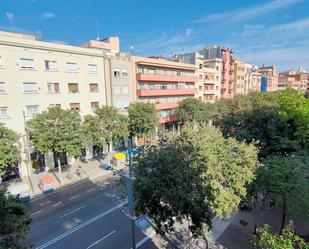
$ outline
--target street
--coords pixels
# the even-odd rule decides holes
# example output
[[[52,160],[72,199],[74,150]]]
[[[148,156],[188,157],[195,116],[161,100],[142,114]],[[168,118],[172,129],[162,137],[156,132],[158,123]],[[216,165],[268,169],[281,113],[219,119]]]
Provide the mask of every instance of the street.
[[[46,248],[62,248],[87,249],[94,248],[127,249],[131,248],[131,225],[129,217],[126,214],[126,202],[125,193],[117,182],[118,177],[114,176],[111,173],[106,176],[99,178],[94,182],[87,180],[78,183],[47,196],[38,198],[31,201],[27,204],[27,209],[32,219],[31,228],[25,241],[23,241],[23,245],[33,245],[33,248],[41,249]],[[153,243],[150,237],[146,235],[136,226],[136,240],[137,248],[157,248]]]

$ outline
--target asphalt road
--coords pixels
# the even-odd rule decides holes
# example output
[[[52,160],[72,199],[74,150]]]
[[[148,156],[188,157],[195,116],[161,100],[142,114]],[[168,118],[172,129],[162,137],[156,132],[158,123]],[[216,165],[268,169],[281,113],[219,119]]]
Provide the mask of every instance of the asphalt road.
[[[44,197],[36,199],[27,204],[27,209],[32,219],[31,230],[22,245],[33,245],[33,248],[42,249],[46,248],[53,249],[96,249],[100,248],[113,249],[130,249],[132,244],[131,239],[131,224],[126,209],[126,199],[121,198],[123,195],[122,187],[117,184],[117,177],[111,174],[103,178],[99,179],[96,182],[86,181],[81,182],[70,187]],[[157,248],[153,243],[151,237],[146,235],[136,226],[136,242],[138,248]]]

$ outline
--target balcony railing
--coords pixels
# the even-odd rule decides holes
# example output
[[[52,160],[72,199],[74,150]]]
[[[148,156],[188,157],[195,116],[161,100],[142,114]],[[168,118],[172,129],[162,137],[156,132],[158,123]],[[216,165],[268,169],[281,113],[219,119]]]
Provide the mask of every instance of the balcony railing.
[[[147,89],[141,89],[137,90],[137,96],[166,96],[189,95],[193,95],[197,93],[197,90],[195,89],[191,89],[182,88],[178,89],[155,89],[151,90]]]
[[[150,74],[140,74],[142,73],[136,75],[137,82],[138,81],[146,81],[165,82],[185,82],[194,83],[197,81],[197,77],[195,76],[184,76],[168,75]]]

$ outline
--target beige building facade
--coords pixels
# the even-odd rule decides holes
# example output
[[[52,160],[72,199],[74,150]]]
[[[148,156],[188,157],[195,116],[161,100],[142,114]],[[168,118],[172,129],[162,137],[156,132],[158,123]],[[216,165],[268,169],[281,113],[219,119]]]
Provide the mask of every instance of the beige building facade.
[[[58,106],[64,109],[70,109],[79,111],[82,116],[92,113],[99,106],[107,104],[106,92],[104,59],[105,51],[45,42],[37,40],[35,36],[24,35],[4,32],[0,32],[0,122],[5,124],[5,126],[17,132],[21,135],[20,145],[22,149],[22,155],[23,161],[21,165],[20,172],[21,176],[31,175],[32,169],[31,161],[28,157],[29,152],[33,151],[25,137],[25,122],[30,119],[36,114],[48,109],[48,107],[54,106]],[[53,160],[46,155],[43,159],[46,165],[50,168],[54,166]]]

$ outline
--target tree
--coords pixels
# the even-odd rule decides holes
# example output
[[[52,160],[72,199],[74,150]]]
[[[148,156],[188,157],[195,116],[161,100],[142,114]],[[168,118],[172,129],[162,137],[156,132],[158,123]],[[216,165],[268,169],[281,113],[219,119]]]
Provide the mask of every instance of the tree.
[[[138,138],[143,137],[150,137],[153,135],[158,124],[158,119],[156,111],[153,105],[148,103],[147,103],[137,102],[139,103],[134,103],[129,105],[128,111],[129,121],[129,128],[131,136],[137,136]]]
[[[2,124],[0,122],[0,180],[5,173],[8,168],[15,165],[20,162],[21,159],[20,152],[17,146],[18,140],[18,135],[13,131],[7,128]]]
[[[102,145],[102,143],[108,143],[111,147],[112,143],[118,143],[129,136],[128,125],[128,118],[123,115],[118,113],[118,112],[115,108],[107,106],[103,106],[95,110],[95,115],[86,115],[84,120],[83,127],[84,133],[88,142],[91,142],[98,145]]]
[[[245,140],[246,142],[258,141],[259,154],[261,158],[270,154],[288,154],[297,150],[299,146],[299,143],[295,136],[295,132],[281,115],[279,101],[280,93],[251,93],[248,95],[237,95],[234,99],[228,100],[221,100],[217,105],[217,111],[214,124],[219,127],[225,136],[232,136],[241,141]]]
[[[211,103],[205,103],[195,98],[189,98],[182,100],[179,104],[178,109],[177,107],[176,112],[180,122],[184,124],[184,123],[191,122],[195,122],[199,124],[204,124],[208,122],[212,119],[214,111],[215,105]]]
[[[296,216],[309,219],[309,183],[307,177],[309,174],[309,157],[304,154],[302,155],[296,155],[284,156],[278,155],[270,156],[263,160],[263,166],[258,168],[256,174],[256,180],[252,183],[253,192],[256,194],[262,194],[264,198],[270,199],[276,207],[280,209],[282,213],[281,224],[281,231],[284,227],[287,215],[291,217]]]
[[[27,128],[30,132],[30,138],[32,141],[36,150],[42,153],[46,153],[51,152],[57,157],[60,176],[60,184],[62,184],[62,180],[60,158],[60,154],[67,153],[76,158],[82,154],[82,150],[85,146],[84,137],[82,133],[81,118],[78,112],[70,110],[64,110],[57,107],[53,107],[48,109],[48,110],[34,116],[31,120],[27,121]]]
[[[5,193],[5,191],[0,189],[0,248],[6,249],[10,248],[12,249],[23,248],[18,245],[18,241],[25,238],[28,231],[31,220],[25,209],[24,205],[18,197],[8,196]]]
[[[273,234],[269,225],[264,225],[264,226],[257,229],[257,234],[252,237],[251,242],[253,249],[308,249],[309,247],[309,243],[307,243],[302,239],[296,235],[294,235],[293,231],[291,228],[287,227],[283,229],[281,234],[279,235]]]
[[[182,129],[180,134],[169,134],[156,144],[145,146],[140,156],[135,162],[135,191],[136,209],[138,213],[145,214],[154,220],[157,232],[162,233],[168,233],[174,230],[175,221],[189,220],[191,224],[189,228],[194,236],[204,235],[203,226],[211,227],[211,214],[222,216],[228,215],[237,209],[240,201],[246,194],[245,185],[253,181],[257,155],[257,151],[254,145],[236,141],[232,138],[225,139],[219,130],[206,126],[193,129],[189,126]]]

